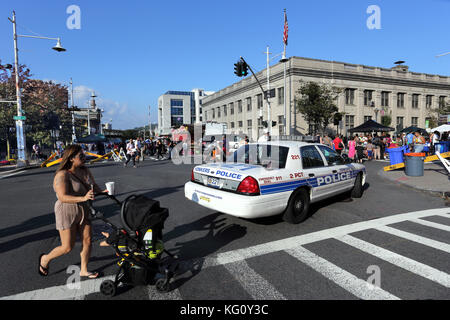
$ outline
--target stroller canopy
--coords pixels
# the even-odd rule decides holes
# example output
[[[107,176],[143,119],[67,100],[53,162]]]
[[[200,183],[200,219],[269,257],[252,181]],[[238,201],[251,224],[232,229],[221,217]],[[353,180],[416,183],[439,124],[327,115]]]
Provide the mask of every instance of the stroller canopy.
[[[121,215],[122,223],[128,232],[132,232],[141,231],[145,229],[158,229],[162,230],[164,226],[164,223],[168,216],[168,210],[160,207],[159,201],[154,200],[142,195],[136,196],[134,195],[127,198],[122,204]]]

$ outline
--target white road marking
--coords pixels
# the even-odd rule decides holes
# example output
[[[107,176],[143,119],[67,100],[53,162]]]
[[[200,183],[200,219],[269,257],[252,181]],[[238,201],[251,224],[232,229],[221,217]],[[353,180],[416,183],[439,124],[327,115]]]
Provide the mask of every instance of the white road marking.
[[[429,221],[421,219],[413,219],[409,221],[430,227],[450,232],[450,226],[445,225]]]
[[[224,265],[224,266],[231,274],[252,297],[256,300],[286,300],[286,298],[272,286],[269,282],[256,272],[249,266],[246,261],[242,260],[242,261]]]
[[[352,294],[361,299],[368,300],[400,300],[399,298],[382,289],[367,282],[342,269],[328,261],[318,256],[305,248],[299,246],[295,248],[287,250],[285,251],[324,276]]]
[[[386,261],[394,265],[409,271],[427,279],[438,283],[448,288],[450,287],[450,275],[446,273],[421,263],[377,246],[367,242],[348,235],[334,238],[340,241],[369,254]]]
[[[445,243],[434,240],[420,236],[407,232],[394,228],[386,226],[381,226],[376,228],[377,230],[394,235],[394,236],[406,239],[415,242],[422,244],[429,247],[449,253],[450,253],[450,245]]]
[[[440,209],[433,209],[400,214],[338,227],[280,240],[222,253],[204,259],[202,269],[210,267],[239,262],[249,258],[255,257],[279,251],[294,249],[301,245],[338,237],[352,233],[374,228],[384,232],[392,233],[397,236],[409,237],[408,239],[448,252],[449,252],[449,245],[439,242],[410,234],[391,228],[385,226],[391,224],[399,223],[404,221],[437,215],[445,217],[450,217],[450,208],[442,208]],[[65,285],[58,286],[41,289],[0,298],[0,300],[6,300],[15,299],[26,300],[39,299],[37,300],[52,299],[58,300],[67,299],[77,299],[93,293],[99,292],[101,281],[109,279],[114,280],[114,276],[111,276],[98,279],[83,281],[81,289],[70,289]]]
[[[386,217],[373,220],[365,221],[320,231],[266,243],[242,249],[235,250],[218,254],[214,257],[206,258],[204,267],[216,266],[239,261],[275,252],[293,248],[299,245],[303,245],[341,236],[370,229],[372,229],[413,219],[425,217],[450,212],[450,208],[443,208],[441,209],[435,209],[419,211],[391,216]],[[435,245],[439,244],[435,241]]]

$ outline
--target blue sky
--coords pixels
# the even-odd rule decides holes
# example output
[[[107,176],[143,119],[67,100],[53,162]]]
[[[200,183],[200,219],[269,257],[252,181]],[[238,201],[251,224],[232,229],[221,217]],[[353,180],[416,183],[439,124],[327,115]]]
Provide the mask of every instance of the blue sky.
[[[264,69],[266,61],[265,51],[267,45],[274,56],[282,51],[283,9],[287,10],[289,33],[287,55],[339,61],[390,68],[396,60],[405,60],[411,71],[450,76],[450,55],[436,58],[438,54],[450,51],[449,33],[450,29],[450,0],[385,0],[249,1],[160,1],[48,0],[17,0],[0,2],[0,58],[3,63],[13,63],[12,25],[7,19],[16,11],[19,34],[37,34],[50,37],[60,37],[66,52],[58,53],[50,49],[55,41],[19,38],[19,61],[30,68],[35,78],[55,81],[66,84],[73,78],[75,90],[75,103],[84,108],[92,90],[96,92],[98,105],[105,110],[105,122],[112,118],[113,127],[123,129],[148,124],[148,106],[151,105],[151,122],[157,122],[157,98],[168,90],[190,91],[194,88],[202,88],[208,91],[217,91],[239,80],[234,74],[233,64],[242,55],[256,71]],[[81,29],[69,30],[65,24],[70,15],[65,10],[71,5],[78,5],[81,11]],[[366,11],[371,4],[380,7],[381,29],[368,30],[366,22],[370,15]]]

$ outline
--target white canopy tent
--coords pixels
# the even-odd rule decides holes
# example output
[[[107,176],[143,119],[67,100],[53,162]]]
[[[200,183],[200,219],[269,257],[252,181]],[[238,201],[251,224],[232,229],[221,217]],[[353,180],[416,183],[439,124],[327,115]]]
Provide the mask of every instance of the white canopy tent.
[[[437,131],[441,133],[448,131],[450,131],[450,124],[446,124],[442,125],[438,127],[431,129],[431,132]]]

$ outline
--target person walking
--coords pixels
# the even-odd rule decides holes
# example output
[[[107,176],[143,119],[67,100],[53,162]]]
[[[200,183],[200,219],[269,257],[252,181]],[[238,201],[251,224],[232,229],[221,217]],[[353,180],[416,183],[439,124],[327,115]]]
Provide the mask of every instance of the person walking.
[[[343,142],[341,138],[337,135],[335,139],[333,140],[335,151],[340,155],[341,155],[343,148]]]
[[[378,160],[380,160],[381,156],[380,158],[381,143],[382,144],[380,137],[379,138],[377,134],[375,134],[372,141],[373,145],[373,159]]]
[[[348,153],[348,157],[353,161],[355,160],[356,150],[356,145],[358,137],[356,135],[354,138],[349,140],[348,143],[349,152]]]
[[[125,168],[131,159],[133,162],[133,167],[136,168],[136,147],[134,142],[133,139],[130,139],[129,143],[128,143],[126,148],[127,152],[127,160],[124,165]]]
[[[61,245],[55,248],[48,254],[43,253],[39,256],[38,269],[39,276],[48,276],[49,272],[49,266],[51,261],[72,251],[78,234],[82,242],[80,276],[92,279],[99,277],[99,272],[89,272],[87,268],[90,256],[91,248],[92,229],[89,217],[89,211],[88,201],[94,200],[94,193],[104,193],[108,190],[101,190],[96,183],[90,170],[84,166],[86,159],[83,150],[79,145],[71,145],[66,148],[60,165],[56,172],[53,183],[53,188],[57,196],[57,200],[54,207],[55,213],[56,228],[59,232]]]

